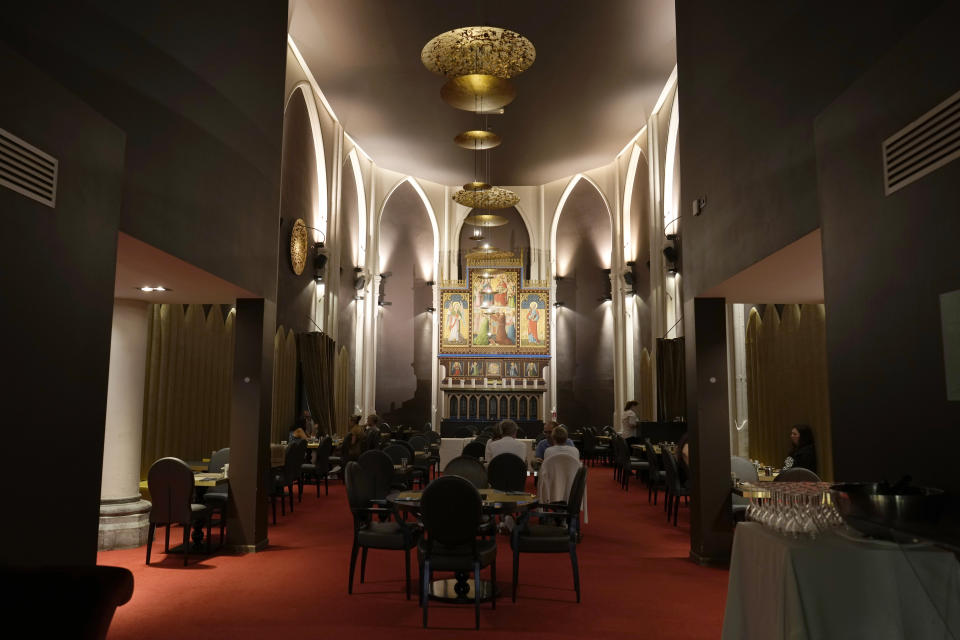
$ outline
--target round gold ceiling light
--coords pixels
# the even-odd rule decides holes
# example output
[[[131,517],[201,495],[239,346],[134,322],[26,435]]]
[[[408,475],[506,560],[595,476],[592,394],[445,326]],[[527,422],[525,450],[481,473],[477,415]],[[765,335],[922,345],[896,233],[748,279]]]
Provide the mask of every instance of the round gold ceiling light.
[[[463,185],[463,189],[467,191],[481,191],[490,189],[493,187],[489,183],[477,181],[473,181],[475,182],[470,182]]]
[[[464,223],[469,225],[481,227],[497,227],[505,225],[509,221],[505,217],[494,214],[472,214],[465,218]]]
[[[520,74],[532,65],[536,57],[536,51],[531,41],[516,32],[497,27],[481,26],[455,28],[431,39],[422,49],[421,59],[426,68],[433,72],[450,78],[471,74],[484,74],[504,78],[510,78]]]
[[[453,200],[460,204],[471,208],[492,210],[509,208],[516,205],[519,201],[519,197],[516,193],[509,190],[494,186],[489,189],[478,191],[459,190],[453,195]]]
[[[495,148],[501,144],[501,137],[497,134],[490,131],[476,130],[470,130],[459,134],[454,138],[454,142],[462,148],[470,150],[483,150]]]
[[[468,74],[449,79],[441,89],[441,98],[452,107],[463,110],[475,112],[486,111],[506,106],[514,100],[517,92],[509,80],[486,74]]]

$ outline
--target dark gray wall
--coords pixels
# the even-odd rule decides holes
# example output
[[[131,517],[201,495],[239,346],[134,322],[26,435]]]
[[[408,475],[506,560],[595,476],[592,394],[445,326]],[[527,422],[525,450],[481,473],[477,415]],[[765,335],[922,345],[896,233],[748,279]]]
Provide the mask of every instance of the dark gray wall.
[[[385,205],[381,219],[379,252],[382,272],[391,272],[385,286],[386,300],[392,304],[380,308],[378,328],[375,411],[391,424],[422,424],[429,420],[432,373],[432,325],[438,315],[426,311],[432,301],[432,288],[425,283],[431,276],[434,240],[431,224],[423,202],[409,183],[404,183],[395,190]]]
[[[4,215],[4,231],[0,236],[0,287],[2,302],[3,361],[5,365],[3,449],[6,453],[0,473],[4,499],[15,508],[0,529],[0,564],[93,564],[96,558],[98,515],[117,238],[122,193],[124,133],[21,57],[0,43],[0,126],[60,160],[56,209],[52,209],[0,186],[0,209]],[[43,434],[63,433],[63,424],[69,424],[68,446],[44,446],[39,456],[35,454]],[[37,473],[40,460],[45,468],[56,469],[56,473]]]
[[[24,426],[4,435],[4,450],[21,451],[34,448],[37,434],[61,431],[65,419],[73,430],[70,449],[45,454],[58,473],[48,479],[35,478],[31,500],[22,500],[22,478],[31,474],[15,460],[6,466],[16,480],[4,479],[23,526],[5,527],[3,545],[10,562],[88,564],[95,560],[117,228],[261,296],[275,300],[280,161],[287,3],[221,2],[152,5],[111,1],[64,3],[40,0],[6,6],[0,16],[0,41],[2,45],[4,126],[19,130],[62,158],[61,201],[53,215],[28,203],[6,204],[11,194],[0,195],[12,221],[4,253],[4,274],[18,274],[17,283],[4,283],[4,304],[18,313],[7,315],[7,335],[18,336],[7,362],[28,363],[35,375],[21,375],[6,404],[9,424]],[[68,413],[46,410],[52,388]],[[16,61],[22,55],[34,69]],[[72,523],[65,537],[63,522]]]
[[[823,259],[835,476],[847,479],[898,477],[902,473],[957,490],[960,484],[949,476],[947,462],[957,443],[958,409],[945,401],[936,294],[958,287],[956,253],[949,243],[958,237],[955,212],[957,167],[951,167],[889,198],[883,198],[879,164],[881,141],[957,88],[956,43],[950,31],[957,19],[957,2],[791,3],[787,4],[677,2],[679,90],[680,95],[684,290],[688,300],[819,226],[823,231]],[[689,216],[690,204],[698,195],[707,197],[707,207],[699,218]],[[692,413],[699,399],[690,397]]]
[[[887,197],[882,194],[881,142],[960,89],[960,44],[953,31],[960,22],[960,2],[946,4],[921,24],[837,98],[816,121],[817,164],[822,221],[828,360],[836,476],[845,479],[896,479],[908,473],[918,482],[960,491],[954,455],[960,446],[960,402],[947,402],[940,317],[939,294],[960,288],[960,260],[957,255],[960,221],[957,204],[960,193],[960,161],[956,161]]]
[[[834,98],[939,2],[881,2],[869,3],[816,1],[787,3],[722,3],[696,1],[676,2],[680,115],[679,156],[682,170],[681,223],[685,299],[693,297],[815,229],[820,224],[812,121]],[[693,199],[705,195],[708,208],[696,219],[690,213]]]
[[[159,5],[103,0],[80,3],[39,1],[6,6],[0,18],[0,38],[51,75],[127,133],[121,230],[256,294],[275,298],[276,243],[287,9],[285,2],[181,2]]]
[[[302,91],[296,91],[286,107],[283,134],[283,148],[277,278],[277,323],[298,333],[317,330],[311,321],[311,309],[314,291],[314,264],[312,242],[324,236],[313,230],[307,230],[311,246],[307,264],[299,276],[293,270],[290,259],[290,235],[296,219],[302,218],[309,227],[317,224],[313,214],[320,205],[317,181],[317,164],[307,106]]]
[[[564,307],[553,311],[557,314],[557,333],[552,338],[557,346],[557,418],[571,428],[589,425],[611,424],[613,411],[613,330],[612,302],[603,303],[599,300],[609,288],[609,277],[602,269],[609,267],[611,243],[611,228],[604,202],[595,188],[583,179],[573,189],[561,213],[557,231],[557,262],[559,275],[563,276],[557,287],[557,300],[564,302]]]

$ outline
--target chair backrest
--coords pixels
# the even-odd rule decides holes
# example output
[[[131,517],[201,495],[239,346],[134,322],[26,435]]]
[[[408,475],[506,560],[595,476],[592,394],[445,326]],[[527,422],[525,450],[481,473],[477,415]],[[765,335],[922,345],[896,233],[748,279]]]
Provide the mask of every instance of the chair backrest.
[[[489,462],[487,471],[488,479],[490,486],[501,491],[522,491],[525,487],[526,481],[527,463],[520,457],[511,453],[500,453]]]
[[[285,483],[290,483],[295,481],[299,478],[301,470],[301,465],[304,461],[307,449],[307,444],[306,440],[296,438],[288,443],[285,453],[284,472],[284,477]]]
[[[412,463],[414,458],[413,454],[409,448],[404,446],[400,443],[394,442],[385,447],[385,448],[381,451],[389,457],[393,465],[397,465],[401,464],[402,459],[406,458],[408,465]]]
[[[544,461],[540,468],[537,489],[540,500],[545,503],[556,502],[566,502],[569,497],[573,482],[577,473],[582,465],[578,459],[570,455],[561,454],[551,456]]]
[[[456,429],[454,433],[454,437],[461,438],[465,438],[472,437],[475,435],[474,431],[471,427],[463,426]]]
[[[775,481],[794,482],[820,482],[819,476],[811,470],[801,467],[793,467],[783,470],[775,479]]]
[[[364,446],[364,450],[374,450],[379,448],[381,438],[379,430],[371,429],[366,432],[366,438]]]
[[[422,521],[427,531],[428,539],[447,546],[456,546],[475,543],[482,512],[482,502],[477,488],[465,479],[454,475],[445,475],[431,482],[423,492],[421,500]]]
[[[222,473],[224,464],[229,463],[230,447],[224,447],[212,454],[208,467],[208,472],[213,473]]]
[[[391,490],[394,474],[394,464],[392,460],[383,450],[373,449],[365,452],[359,457],[358,462],[363,469],[370,486],[371,495],[375,499],[383,499]]]
[[[410,438],[408,442],[411,447],[416,451],[427,451],[429,448],[429,441],[425,436],[421,435],[415,435]]]
[[[364,510],[368,507],[371,499],[373,499],[371,482],[364,468],[357,462],[351,461],[347,463],[344,474],[344,478],[349,505],[352,511]]]
[[[568,500],[568,512],[570,515],[569,523],[571,528],[573,528],[582,508],[583,499],[585,492],[587,468],[586,466],[581,465],[574,477],[570,490]]]
[[[595,455],[597,442],[596,436],[592,429],[585,429],[582,435],[582,439],[583,453],[585,457],[591,457]]]
[[[682,487],[679,479],[678,464],[675,454],[664,447],[662,450],[662,457],[667,486],[670,490],[678,493]]]
[[[441,442],[442,438],[441,434],[435,431],[427,431],[425,435],[430,443],[437,443]]]
[[[473,441],[464,446],[462,453],[463,456],[469,456],[477,459],[484,457],[486,449],[484,443]]]
[[[758,476],[757,469],[751,461],[745,458],[737,456],[731,456],[731,469],[739,480],[745,482],[758,482]]]
[[[332,438],[328,435],[322,438],[316,451],[316,465],[318,473],[325,473],[329,471],[329,460],[332,450]]]
[[[649,472],[651,479],[655,479],[660,469],[661,465],[655,452],[653,444],[649,438],[645,438],[644,442],[646,449],[645,453],[649,466],[648,474]]]
[[[487,472],[483,466],[476,458],[464,455],[462,455],[449,461],[443,471],[443,475],[455,475],[465,479],[478,489],[486,488],[489,486]]]
[[[154,462],[149,469],[147,481],[153,504],[149,517],[150,522],[163,523],[175,522],[182,523],[190,522],[192,513],[191,508],[194,490],[194,477],[190,468],[183,460],[173,457],[165,457]]]

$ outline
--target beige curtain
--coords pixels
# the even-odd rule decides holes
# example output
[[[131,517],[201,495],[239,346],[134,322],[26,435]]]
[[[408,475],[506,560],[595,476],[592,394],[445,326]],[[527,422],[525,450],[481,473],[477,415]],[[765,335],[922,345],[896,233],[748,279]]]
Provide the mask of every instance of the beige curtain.
[[[755,308],[750,311],[746,334],[747,380],[749,423],[749,456],[774,466],[779,466],[790,451],[789,431],[796,424],[808,424],[813,431],[817,453],[819,475],[828,481],[833,479],[832,445],[827,384],[824,305],[785,305],[779,314],[774,305],[768,305],[762,318]]]
[[[299,334],[297,338],[298,350],[308,402],[313,418],[317,422],[320,433],[334,433],[334,385],[335,343],[328,335],[317,332]]]
[[[342,436],[346,434],[348,424],[352,409],[351,392],[353,381],[350,375],[350,366],[349,353],[346,347],[341,347],[337,353],[335,375],[335,393],[334,412],[335,420],[332,432]]]
[[[271,427],[271,442],[279,442],[285,440],[296,419],[296,388],[297,358],[296,339],[293,330],[286,331],[282,325],[277,328],[274,340],[273,394]]]
[[[224,318],[219,305],[213,305],[205,315],[202,305],[159,304],[150,306],[148,322],[148,346],[144,400],[143,430],[141,448],[141,478],[145,478],[150,465],[160,457],[173,456],[185,459],[199,459],[229,444],[231,388],[233,368],[234,316],[233,310]]]
[[[656,370],[657,374],[657,413],[659,421],[670,421],[677,417],[686,418],[685,359],[684,338],[668,339],[657,338],[657,344]]]
[[[639,404],[640,411],[638,416],[640,420],[646,421],[650,421],[654,420],[654,401],[653,378],[652,362],[650,353],[645,347],[641,350],[639,366],[639,381],[640,389],[637,400]]]

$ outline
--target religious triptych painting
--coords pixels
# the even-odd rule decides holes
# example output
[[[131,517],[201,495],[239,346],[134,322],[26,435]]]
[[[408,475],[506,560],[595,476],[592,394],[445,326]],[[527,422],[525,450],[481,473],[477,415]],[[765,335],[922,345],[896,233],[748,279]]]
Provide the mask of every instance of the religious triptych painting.
[[[487,347],[494,349],[501,347],[517,347],[517,333],[516,326],[518,271],[496,271],[494,272],[482,272],[473,278],[472,283],[473,322],[472,343],[473,347]]]

